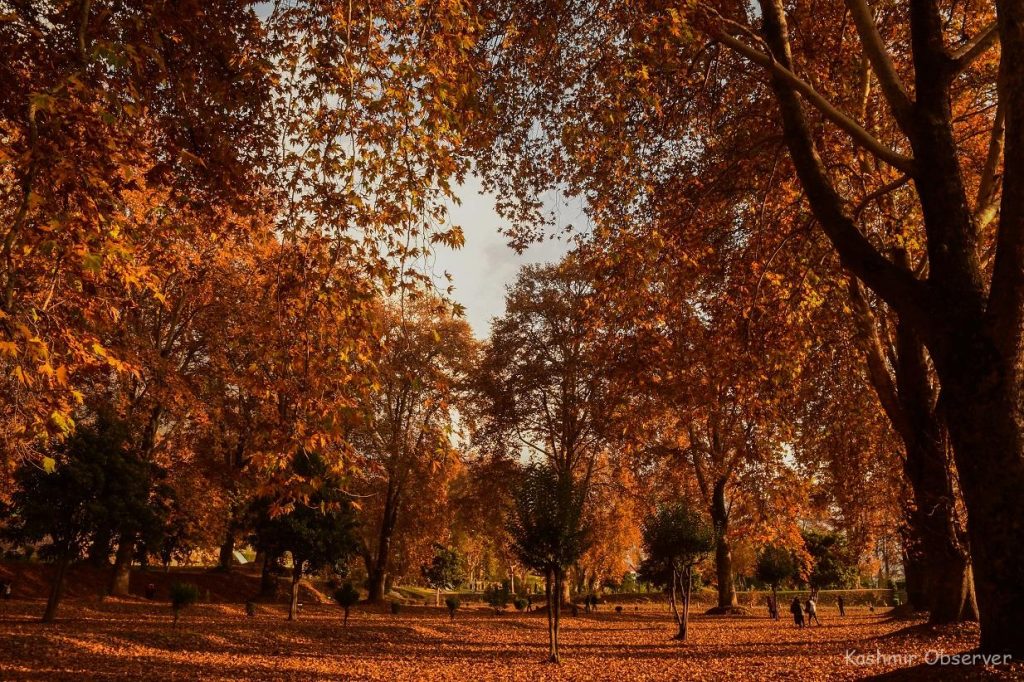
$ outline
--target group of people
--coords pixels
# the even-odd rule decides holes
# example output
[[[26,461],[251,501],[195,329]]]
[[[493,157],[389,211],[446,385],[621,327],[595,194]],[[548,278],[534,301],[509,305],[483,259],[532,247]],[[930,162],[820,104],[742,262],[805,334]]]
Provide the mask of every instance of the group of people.
[[[804,627],[806,619],[806,625],[810,626],[812,621],[821,627],[821,623],[817,616],[815,595],[812,594],[802,606],[799,597],[794,597],[790,607],[790,610],[793,615],[795,624],[799,627]]]
[[[798,597],[794,597],[789,609],[793,616],[795,625],[799,627],[809,626],[813,622],[820,626],[821,622],[817,614],[817,598],[816,593],[812,592],[806,601],[802,603]],[[771,618],[778,620],[779,616],[778,605],[774,597],[770,596],[766,599],[768,611]],[[842,596],[838,596],[836,601],[840,617],[845,616],[845,602]]]

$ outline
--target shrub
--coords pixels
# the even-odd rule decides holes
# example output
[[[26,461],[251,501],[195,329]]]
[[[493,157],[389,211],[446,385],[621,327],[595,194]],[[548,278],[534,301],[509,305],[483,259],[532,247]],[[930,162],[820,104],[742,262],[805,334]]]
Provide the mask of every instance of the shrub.
[[[401,603],[396,601],[390,602],[390,610],[392,614],[397,615],[401,612]]]
[[[338,605],[344,609],[344,625],[347,626],[350,610],[359,600],[360,594],[358,590],[353,586],[351,582],[347,582],[333,592],[333,598]]]
[[[517,597],[513,602],[514,607],[518,611],[523,611],[528,607],[528,602],[525,598]]]
[[[492,586],[485,589],[483,593],[483,597],[487,604],[498,610],[506,608],[510,602],[511,596],[507,588],[503,587]]]
[[[170,596],[174,619],[173,621],[175,626],[178,622],[180,611],[197,602],[199,598],[199,589],[194,583],[188,583],[174,582],[170,588]]]
[[[451,620],[454,620],[455,614],[461,604],[459,599],[454,596],[450,596],[445,599],[445,604],[449,612]]]

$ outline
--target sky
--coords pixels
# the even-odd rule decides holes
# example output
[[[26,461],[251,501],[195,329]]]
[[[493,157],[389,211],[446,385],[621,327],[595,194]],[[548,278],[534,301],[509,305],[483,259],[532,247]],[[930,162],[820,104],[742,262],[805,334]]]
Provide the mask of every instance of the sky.
[[[556,261],[570,249],[564,241],[549,240],[533,246],[520,255],[507,246],[507,241],[497,230],[506,223],[495,213],[493,197],[482,195],[479,178],[469,176],[458,192],[462,204],[450,207],[452,223],[462,226],[465,237],[465,246],[458,250],[438,248],[432,270],[439,278],[446,270],[452,274],[455,288],[452,297],[466,307],[466,317],[477,337],[483,339],[489,335],[491,319],[503,314],[506,286],[514,281],[518,269],[525,264]],[[578,218],[579,210],[568,212],[577,214],[563,216],[568,223]]]

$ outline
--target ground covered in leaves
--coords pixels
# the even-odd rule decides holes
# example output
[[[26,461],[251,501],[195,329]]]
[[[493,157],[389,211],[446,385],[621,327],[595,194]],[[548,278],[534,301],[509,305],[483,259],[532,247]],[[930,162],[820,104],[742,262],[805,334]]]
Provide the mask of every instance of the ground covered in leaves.
[[[110,679],[213,680],[341,679],[376,680],[469,680],[490,679],[627,680],[838,679],[856,679],[880,675],[884,679],[1024,679],[1024,665],[989,667],[941,667],[925,665],[926,652],[962,653],[977,645],[977,631],[972,625],[935,631],[915,621],[855,608],[845,619],[825,610],[822,626],[800,630],[785,622],[775,623],[764,617],[694,617],[689,643],[671,641],[674,627],[666,607],[652,605],[626,606],[620,615],[608,607],[596,614],[565,618],[563,629],[563,665],[553,666],[541,662],[546,653],[546,620],[542,613],[497,615],[483,607],[466,608],[451,622],[442,608],[405,607],[397,616],[380,608],[356,607],[347,628],[342,627],[340,608],[323,605],[307,605],[297,622],[287,622],[283,605],[261,605],[255,618],[247,618],[242,604],[201,604],[187,609],[177,630],[172,628],[170,608],[165,604],[134,600],[68,600],[56,624],[39,624],[42,601],[15,599],[0,606],[0,680]],[[891,656],[859,665],[846,652]]]

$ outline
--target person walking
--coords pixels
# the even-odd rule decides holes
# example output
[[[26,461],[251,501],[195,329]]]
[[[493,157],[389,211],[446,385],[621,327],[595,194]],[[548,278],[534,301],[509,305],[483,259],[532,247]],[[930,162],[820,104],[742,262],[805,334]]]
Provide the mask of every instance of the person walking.
[[[840,616],[843,617],[845,616],[845,603],[843,597],[839,596],[837,599],[837,604]]]
[[[821,623],[817,616],[816,609],[816,599],[812,596],[808,598],[806,605],[807,615],[807,625],[810,626],[813,620],[820,627]]]
[[[796,626],[802,628],[804,624],[803,610],[800,601],[798,597],[795,596],[791,604],[790,610],[794,618],[794,622]]]

